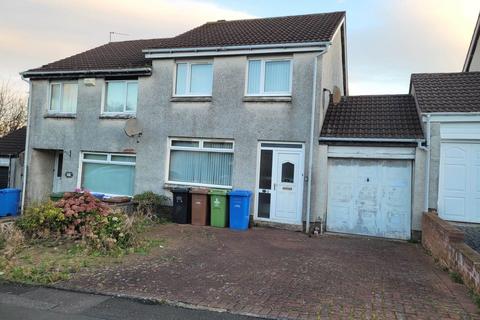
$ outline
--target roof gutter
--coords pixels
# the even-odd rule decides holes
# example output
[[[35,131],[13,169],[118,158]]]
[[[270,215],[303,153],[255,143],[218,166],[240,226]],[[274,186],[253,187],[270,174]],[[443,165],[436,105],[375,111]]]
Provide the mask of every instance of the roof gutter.
[[[387,142],[408,143],[416,143],[416,144],[420,143],[425,142],[425,139],[401,139],[393,138],[351,138],[331,137],[319,137],[319,141],[333,141],[354,142]]]
[[[235,46],[196,47],[184,48],[167,48],[155,49],[155,48],[143,50],[147,58],[163,58],[180,57],[203,56],[235,55],[253,54],[272,53],[304,52],[307,52],[323,50],[333,43],[330,41],[324,41],[320,42],[288,43],[255,45]]]
[[[72,70],[50,71],[26,71],[19,74],[24,78],[58,78],[72,76],[97,76],[120,75],[150,75],[153,70],[149,67],[143,67],[141,68],[133,68],[111,69],[102,69],[80,70]]]

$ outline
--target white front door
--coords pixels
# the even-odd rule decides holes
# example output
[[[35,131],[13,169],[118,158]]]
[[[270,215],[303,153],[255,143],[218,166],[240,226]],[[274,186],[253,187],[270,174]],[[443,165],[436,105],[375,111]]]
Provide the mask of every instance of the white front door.
[[[330,159],[328,161],[328,178],[327,231],[400,239],[409,239],[411,231],[411,180],[412,174],[411,161],[407,160],[344,159]]]
[[[284,145],[274,144],[262,144],[260,152],[260,166],[256,200],[257,202],[256,219],[267,220],[274,222],[293,224],[301,224],[302,220],[303,178],[303,163],[304,159],[303,154],[303,145],[299,144],[288,144]]]
[[[442,143],[441,148],[439,190],[438,207],[439,215],[444,219],[454,221],[480,223],[480,143]]]

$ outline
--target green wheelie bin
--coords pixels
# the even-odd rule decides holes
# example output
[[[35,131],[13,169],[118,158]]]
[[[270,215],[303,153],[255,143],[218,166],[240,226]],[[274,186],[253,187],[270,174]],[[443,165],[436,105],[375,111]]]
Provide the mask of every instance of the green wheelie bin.
[[[211,226],[218,227],[227,227],[228,223],[227,219],[228,217],[227,202],[227,195],[228,191],[220,189],[211,189],[209,192],[210,196],[211,216]]]

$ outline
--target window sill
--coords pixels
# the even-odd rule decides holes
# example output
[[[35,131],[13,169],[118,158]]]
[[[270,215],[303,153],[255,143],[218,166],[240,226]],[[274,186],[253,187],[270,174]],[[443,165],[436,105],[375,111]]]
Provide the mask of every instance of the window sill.
[[[290,102],[292,101],[292,97],[290,96],[246,96],[243,98],[243,102]]]
[[[184,183],[186,184],[181,183],[167,182],[165,183],[164,184],[164,189],[171,190],[171,189],[180,188],[197,188],[216,189],[222,189],[231,190],[232,188],[233,187],[223,186],[213,186],[196,184],[192,184]]]
[[[170,102],[211,102],[213,97],[209,96],[204,97],[200,96],[187,96],[183,97],[177,96],[179,97],[172,97],[170,100]]]
[[[46,113],[44,116],[44,118],[50,118],[67,119],[72,119],[76,118],[76,113]]]
[[[127,119],[136,118],[136,114],[102,114],[98,117],[101,119]]]

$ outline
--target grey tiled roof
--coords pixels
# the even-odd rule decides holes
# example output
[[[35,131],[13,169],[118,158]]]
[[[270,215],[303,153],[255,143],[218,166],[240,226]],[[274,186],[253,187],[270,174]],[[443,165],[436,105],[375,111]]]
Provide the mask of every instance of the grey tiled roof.
[[[462,72],[460,73],[432,73],[412,74],[411,82],[418,105],[422,113],[449,112],[480,112],[480,72]]]
[[[8,134],[0,138],[0,155],[17,155],[25,150],[26,136],[26,127],[23,127]]]
[[[330,103],[325,117],[320,136],[324,138],[377,138],[400,139],[423,139],[423,134],[414,99],[411,95],[365,95],[363,96],[350,96],[342,97],[341,101],[336,105]]]
[[[246,45],[327,41],[331,40],[340,23],[345,16],[345,12],[328,13],[281,17],[211,22],[205,24],[172,38],[112,42],[66,58],[26,71],[24,75],[28,77],[30,72],[93,70],[138,68],[151,66],[151,60],[145,58],[145,54],[141,50],[151,48],[172,48]]]

